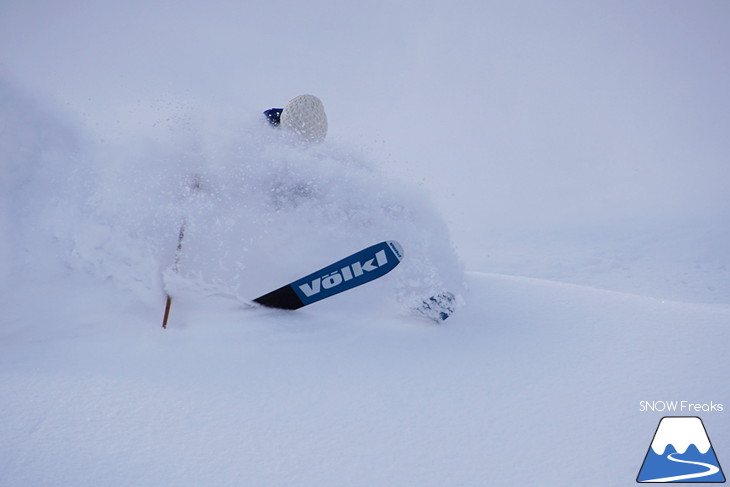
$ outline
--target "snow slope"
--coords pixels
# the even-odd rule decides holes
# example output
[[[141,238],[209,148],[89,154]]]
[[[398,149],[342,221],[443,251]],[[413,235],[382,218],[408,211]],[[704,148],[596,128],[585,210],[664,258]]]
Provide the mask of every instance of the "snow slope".
[[[723,412],[699,412],[722,465],[730,451],[727,389],[730,306],[727,145],[727,69],[713,61],[727,41],[726,6],[664,2],[661,10],[632,1],[591,8],[582,2],[493,4],[449,3],[422,10],[412,5],[263,4],[252,10],[225,1],[150,5],[73,2],[62,6],[10,2],[0,7],[0,448],[0,486],[293,485],[632,485],[663,411],[641,412],[641,400],[724,404]],[[407,258],[397,270],[377,282],[295,312],[245,308],[240,302],[386,237],[402,241]],[[330,140],[316,148],[294,146],[260,122],[259,112],[307,90],[323,97],[330,121]],[[465,305],[441,327],[419,319],[406,311],[413,299],[442,287],[461,289]],[[178,274],[170,272],[181,223],[187,229]],[[166,291],[175,295],[169,329],[160,329]]]
[[[540,280],[474,273],[468,275],[473,294],[485,301],[468,306],[447,325],[439,327],[333,301],[298,313],[241,309],[205,300],[179,307],[176,322],[166,333],[159,330],[160,307],[147,306],[91,283],[67,282],[66,290],[36,284],[33,289],[51,298],[52,311],[37,308],[24,316],[11,315],[10,331],[5,324],[2,359],[2,471],[5,485],[302,485],[481,485],[485,484],[523,485],[527,479],[548,478],[548,483],[580,483],[580,479],[597,478],[600,485],[625,484],[636,475],[656,422],[637,413],[639,400],[677,395],[724,400],[725,342],[730,311],[727,306],[689,305]],[[727,423],[714,416],[704,416],[719,455],[728,449]]]
[[[729,305],[684,303],[541,279],[469,272],[467,304],[442,327],[411,317],[389,295],[396,280],[390,277],[298,312],[247,309],[211,284],[228,277],[231,267],[248,276],[247,253],[226,259],[237,247],[239,222],[229,208],[253,200],[234,198],[223,188],[182,207],[207,217],[216,213],[206,198],[229,197],[221,211],[238,225],[209,225],[207,236],[185,240],[184,257],[197,251],[214,260],[183,259],[180,267],[193,266],[197,276],[177,288],[169,330],[159,328],[164,298],[161,274],[171,263],[179,214],[150,211],[144,185],[157,178],[156,202],[172,209],[180,194],[164,188],[165,178],[145,170],[146,179],[124,159],[106,166],[101,177],[89,168],[97,146],[76,142],[40,109],[21,133],[29,144],[3,143],[22,154],[6,163],[16,181],[8,180],[4,235],[19,239],[3,247],[7,256],[4,282],[1,368],[2,400],[2,485],[442,485],[521,484],[538,476],[559,484],[597,477],[608,486],[633,478],[650,440],[653,419],[637,414],[639,401],[681,396],[700,401],[724,402]],[[345,203],[310,217],[329,243],[343,237],[326,227],[335,212],[351,210]],[[727,422],[706,416],[719,452],[727,450]],[[292,230],[275,218],[292,218],[275,205],[274,223],[264,235]],[[167,141],[149,145],[136,140],[132,153],[170,149]],[[291,260],[281,267],[266,263],[281,284]],[[30,117],[34,108],[14,94],[10,99]],[[363,204],[375,209],[380,199],[362,194]],[[310,161],[327,161],[328,147]],[[164,222],[167,248],[157,238]],[[422,200],[410,195],[402,203],[416,205]],[[209,172],[212,178],[229,174],[219,168]],[[310,248],[321,259],[330,250]],[[308,261],[307,253],[293,256]]]

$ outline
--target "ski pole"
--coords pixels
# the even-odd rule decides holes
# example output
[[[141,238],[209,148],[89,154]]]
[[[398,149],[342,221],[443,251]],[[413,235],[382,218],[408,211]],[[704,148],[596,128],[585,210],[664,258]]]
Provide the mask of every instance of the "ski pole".
[[[173,264],[173,271],[177,274],[182,250],[182,244],[184,236],[185,230],[185,221],[181,225],[178,238],[178,242],[174,259]],[[162,325],[162,329],[166,329],[172,302],[172,298],[168,292],[167,296]]]

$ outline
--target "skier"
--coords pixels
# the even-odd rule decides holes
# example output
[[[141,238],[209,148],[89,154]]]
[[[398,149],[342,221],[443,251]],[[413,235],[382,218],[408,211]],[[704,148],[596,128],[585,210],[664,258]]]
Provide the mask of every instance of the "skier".
[[[269,124],[274,127],[281,128],[293,135],[299,140],[310,142],[323,142],[327,134],[328,125],[327,118],[322,101],[314,95],[305,94],[297,96],[288,102],[284,108],[271,108],[263,112]],[[442,321],[449,317],[455,310],[457,300],[453,293],[445,291],[423,299],[415,305],[414,311],[435,321]],[[290,193],[295,197],[309,197],[313,196],[307,188],[302,189],[299,185],[289,186]],[[279,193],[282,188],[278,187],[275,193]]]

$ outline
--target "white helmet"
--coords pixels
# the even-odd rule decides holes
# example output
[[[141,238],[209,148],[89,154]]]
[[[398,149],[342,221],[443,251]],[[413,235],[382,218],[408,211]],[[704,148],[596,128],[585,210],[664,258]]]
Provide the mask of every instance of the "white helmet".
[[[280,123],[286,129],[308,141],[318,142],[324,140],[327,134],[328,124],[323,104],[320,99],[315,96],[306,94],[297,96],[288,102],[281,114]]]

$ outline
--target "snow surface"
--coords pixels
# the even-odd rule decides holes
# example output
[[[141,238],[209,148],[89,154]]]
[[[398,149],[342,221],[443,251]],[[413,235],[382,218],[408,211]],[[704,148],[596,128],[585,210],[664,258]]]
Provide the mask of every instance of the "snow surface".
[[[617,3],[600,7],[574,2],[399,4],[265,3],[252,8],[221,2],[63,2],[6,2],[0,10],[0,486],[282,485],[632,485],[663,412],[640,412],[640,400],[724,404],[723,412],[701,413],[721,465],[730,450],[727,388],[730,309],[730,173],[727,165],[730,73],[720,60],[730,42],[728,5],[708,2]],[[248,308],[241,302],[385,238],[402,242],[407,258],[393,273],[371,284],[295,312]],[[267,127],[259,113],[307,91],[322,97],[331,123],[328,141],[303,147]],[[444,287],[461,293],[464,305],[440,327],[409,314],[410,302]],[[166,291],[175,296],[168,330],[160,327]],[[177,272],[172,271],[181,224],[186,230]]]

